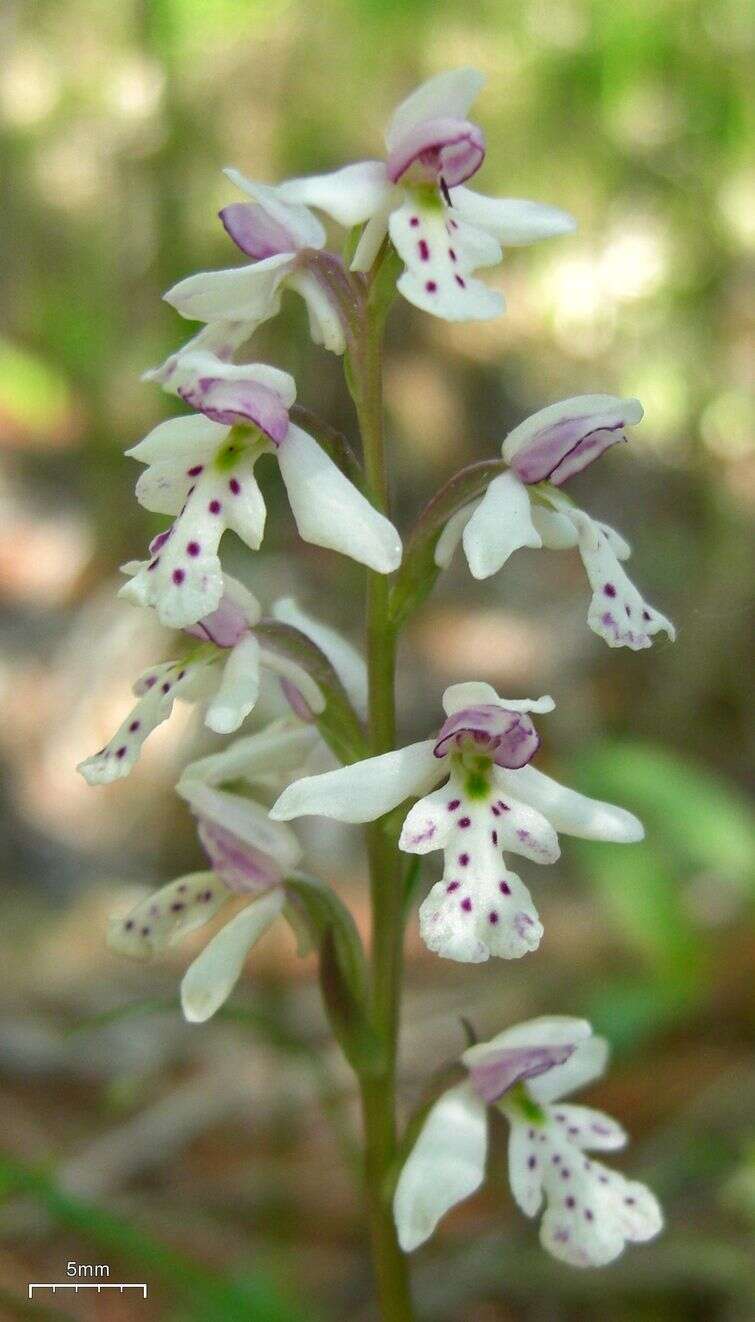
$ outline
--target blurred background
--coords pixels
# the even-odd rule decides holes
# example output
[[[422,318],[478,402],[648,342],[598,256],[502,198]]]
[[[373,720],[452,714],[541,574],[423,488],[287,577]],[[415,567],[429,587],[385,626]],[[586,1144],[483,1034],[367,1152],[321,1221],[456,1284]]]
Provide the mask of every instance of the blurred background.
[[[586,628],[587,588],[577,554],[519,552],[505,574],[475,585],[459,559],[406,635],[399,691],[405,741],[432,730],[445,684],[483,677],[511,696],[554,692],[538,765],[586,792],[621,802],[645,818],[648,842],[630,849],[568,841],[556,869],[524,867],[547,932],[537,957],[467,969],[428,956],[411,919],[401,1104],[411,1109],[434,1071],[459,1054],[464,1014],[482,1036],[542,1010],[587,1014],[614,1045],[614,1069],[588,1096],[624,1121],[634,1141],[617,1165],[653,1182],[667,1209],[667,1234],[599,1274],[574,1273],[546,1259],[507,1192],[504,1127],[496,1132],[486,1190],[458,1211],[414,1262],[421,1316],[439,1321],[744,1322],[755,1306],[750,1248],[755,1206],[752,1033],[752,827],[746,804],[749,585],[755,469],[749,444],[747,258],[753,242],[755,177],[746,157],[751,28],[740,0],[182,0],[5,0],[0,17],[0,444],[0,747],[5,828],[0,846],[0,1315],[4,1318],[355,1320],[374,1318],[365,1234],[352,1182],[357,1115],[349,1077],[324,1028],[311,960],[301,962],[282,927],[265,938],[226,1012],[201,1029],[181,1023],[176,992],[188,945],[152,967],[131,966],[104,948],[106,914],[125,899],[202,865],[191,824],[172,791],[178,768],[213,744],[186,707],[153,737],[129,781],[89,790],[73,767],[107,738],[128,709],[130,680],[176,645],[153,619],[115,600],[119,563],[140,553],[161,524],[133,500],[135,466],[122,452],[178,405],[138,379],[192,332],[159,298],[179,276],[239,261],[215,214],[237,196],[220,172],[227,163],[264,182],[381,153],[381,131],[395,103],[427,75],[470,62],[489,76],[475,113],[489,140],[479,190],[555,203],[578,217],[578,234],[510,253],[492,278],[508,297],[508,315],[490,324],[451,327],[398,301],[390,321],[386,384],[396,520],[405,531],[431,493],[463,463],[493,455],[510,426],[549,401],[590,390],[640,395],[647,416],[630,441],[572,483],[570,494],[634,543],[633,577],[680,631],[645,653],[611,652]],[[361,570],[296,540],[272,464],[262,476],[271,511],[264,551],[253,557],[228,535],[223,554],[266,604],[285,592],[359,640]],[[354,420],[337,359],[309,345],[301,303],[292,297],[255,342],[255,355],[295,374],[300,401],[354,437]],[[363,866],[356,834],[313,825],[305,831],[315,865],[344,893],[368,932]],[[26,1300],[27,1281],[64,1281],[66,1262],[110,1265],[110,1280],[149,1281],[149,1295]]]

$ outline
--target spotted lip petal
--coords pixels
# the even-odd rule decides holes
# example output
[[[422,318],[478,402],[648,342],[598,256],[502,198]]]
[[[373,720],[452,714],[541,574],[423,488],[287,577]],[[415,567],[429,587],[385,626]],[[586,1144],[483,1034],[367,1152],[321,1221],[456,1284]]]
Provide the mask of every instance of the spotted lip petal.
[[[540,739],[529,716],[523,713],[512,711],[496,705],[468,707],[449,716],[441,728],[434,749],[435,756],[440,758],[448,754],[453,744],[458,744],[467,736],[494,752],[494,761],[498,765],[514,769],[520,768],[530,761],[539,747]]]
[[[386,167],[389,180],[395,183],[411,170],[413,175],[434,182],[441,179],[448,188],[462,183],[477,171],[485,157],[485,138],[479,127],[468,121],[451,118],[434,118],[412,126],[399,139],[389,153]]]
[[[518,1082],[536,1077],[565,1062],[575,1049],[575,1045],[563,1045],[501,1048],[469,1065],[470,1080],[478,1095],[488,1104],[498,1100]]]

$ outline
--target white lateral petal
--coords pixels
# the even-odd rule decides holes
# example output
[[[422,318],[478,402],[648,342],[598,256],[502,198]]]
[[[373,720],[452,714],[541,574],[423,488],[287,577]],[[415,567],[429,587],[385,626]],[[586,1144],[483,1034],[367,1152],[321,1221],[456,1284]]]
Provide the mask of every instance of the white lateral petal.
[[[529,765],[518,770],[498,769],[497,776],[499,784],[520,799],[544,814],[559,833],[563,832],[580,838],[627,843],[637,842],[644,837],[644,827],[633,814],[617,806],[590,798],[563,786]]]
[[[489,198],[463,186],[456,186],[452,192],[453,209],[462,219],[486,230],[493,235],[502,247],[520,246],[574,231],[577,227],[574,218],[557,207],[522,199],[503,199]]]
[[[526,487],[513,472],[507,472],[493,479],[463,533],[463,544],[471,572],[475,578],[483,579],[498,571],[514,551],[522,547],[538,548],[542,546],[541,538],[532,521],[532,507]]]
[[[424,82],[398,105],[385,132],[386,145],[390,151],[409,130],[429,119],[442,118],[464,119],[485,82],[485,76],[474,68],[466,67],[443,72]]]
[[[342,354],[345,350],[345,341],[342,323],[333,303],[320,282],[310,270],[296,270],[288,279],[288,287],[296,291],[305,301],[308,313],[311,338],[315,344],[319,344],[333,353]]]
[[[260,676],[260,651],[258,642],[252,633],[248,633],[231,649],[225,663],[219,688],[207,708],[205,724],[220,735],[235,732],[254,708],[259,694]]]
[[[127,457],[133,458],[144,464],[163,462],[188,463],[202,463],[212,456],[230,431],[228,427],[212,421],[201,414],[188,414],[163,421],[151,430],[143,440],[125,452]]]
[[[383,208],[393,186],[388,179],[384,161],[372,160],[349,165],[331,173],[284,181],[277,189],[278,196],[285,201],[299,203],[315,207],[329,214],[341,225],[350,226],[362,223]]]
[[[299,630],[315,642],[333,666],[351,702],[360,715],[366,714],[367,705],[367,669],[364,659],[354,646],[336,630],[302,610],[293,597],[277,599],[272,608],[273,617]]]
[[[357,272],[366,272],[370,270],[382,244],[388,233],[388,223],[391,212],[396,206],[400,206],[403,199],[403,191],[397,188],[387,194],[383,204],[370,218],[365,225],[354,253],[349,270]]]
[[[278,449],[279,466],[299,533],[306,541],[340,552],[381,573],[390,573],[400,565],[402,550],[400,537],[390,521],[370,504],[308,433],[291,423],[285,440]]]
[[[181,999],[184,1016],[189,1022],[200,1023],[209,1019],[223,1004],[233,989],[241,974],[248,952],[264,934],[281,911],[285,897],[282,888],[277,887],[246,907],[222,928],[189,967],[181,983]]]
[[[164,294],[164,299],[187,319],[209,322],[219,320],[253,321],[259,323],[276,314],[280,305],[280,285],[293,268],[297,254],[281,253],[241,267],[198,273],[181,280]]]
[[[180,795],[190,782],[198,780],[210,785],[219,785],[242,778],[252,785],[258,783],[261,777],[266,783],[272,772],[282,777],[303,767],[318,739],[317,730],[312,726],[281,720],[254,734],[234,740],[218,752],[192,762],[184,770],[176,789]]]
[[[448,520],[440,534],[436,543],[434,554],[434,563],[441,569],[447,569],[450,565],[454,555],[461,541],[464,530],[480,502],[476,501],[457,510]]]
[[[454,824],[454,816],[448,810],[449,793],[445,786],[421,798],[410,810],[404,822],[398,846],[402,851],[418,854],[424,854],[444,847]]]
[[[466,1082],[445,1092],[431,1109],[399,1177],[394,1197],[393,1209],[400,1245],[405,1252],[411,1252],[430,1237],[441,1218],[453,1207],[476,1191],[483,1182],[488,1142],[486,1106],[476,1096]]]
[[[261,649],[261,661],[265,668],[294,685],[298,690],[312,713],[319,715],[325,708],[325,699],[320,688],[305,669],[294,660],[269,649]]]
[[[407,798],[426,794],[447,772],[444,762],[434,757],[432,740],[425,740],[394,751],[325,773],[296,781],[284,791],[271,810],[270,816],[277,820],[286,820],[305,815],[322,815],[339,821],[356,823],[375,820],[397,806]]]
[[[542,545],[548,549],[556,550],[569,549],[576,547],[578,541],[577,532],[573,522],[566,514],[545,508],[543,505],[533,502],[531,508],[532,523],[542,540]]]

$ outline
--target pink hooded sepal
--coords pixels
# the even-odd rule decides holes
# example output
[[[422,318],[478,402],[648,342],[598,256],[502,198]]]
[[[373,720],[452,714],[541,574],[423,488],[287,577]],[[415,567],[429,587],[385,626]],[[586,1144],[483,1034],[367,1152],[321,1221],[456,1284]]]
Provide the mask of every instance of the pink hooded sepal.
[[[388,156],[386,166],[388,177],[392,183],[397,183],[412,166],[418,182],[438,182],[442,179],[448,188],[460,185],[478,170],[485,156],[485,138],[479,127],[467,121],[449,118],[437,118],[424,121],[409,128],[393,147]]]
[[[435,756],[439,758],[446,756],[450,751],[453,743],[459,744],[464,738],[470,738],[485,751],[490,751],[496,764],[511,769],[519,769],[530,761],[538,749],[540,740],[530,717],[525,713],[512,711],[500,706],[486,704],[463,709],[450,715],[441,727],[434,749]]]

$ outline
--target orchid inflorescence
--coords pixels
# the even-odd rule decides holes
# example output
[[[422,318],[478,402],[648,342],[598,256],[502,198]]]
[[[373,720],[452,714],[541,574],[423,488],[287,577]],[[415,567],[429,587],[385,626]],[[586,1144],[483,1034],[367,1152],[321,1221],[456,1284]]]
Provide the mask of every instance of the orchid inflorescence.
[[[386,131],[386,157],[271,186],[226,173],[247,198],[221,210],[221,223],[248,263],[183,279],[165,297],[184,317],[204,324],[191,340],[147,376],[192,409],[159,425],[128,453],[145,466],[135,489],[141,505],[170,519],[141,560],[127,563],[121,595],[192,640],[135,681],[136,704],[109,743],[79,767],[89,784],[107,783],[130,773],[149,734],[170,716],[175,698],[203,704],[205,726],[223,737],[239,732],[271,677],[278,683],[288,714],[185,767],[176,790],[193,815],[210,868],[172,882],[112,921],[108,939],[122,954],[150,957],[236,903],[182,979],[182,1006],[190,1022],[205,1021],[223,1005],[243,970],[248,951],[277,918],[289,920],[302,947],[319,949],[326,1009],[367,1102],[379,1078],[393,1139],[374,1156],[374,1106],[365,1105],[374,1244],[385,1316],[412,1316],[401,1256],[429,1238],[441,1216],[483,1182],[490,1112],[502,1114],[510,1126],[509,1167],[513,1198],[529,1217],[546,1201],[540,1240],[551,1254],[575,1266],[603,1265],[661,1228],[661,1213],[651,1192],[585,1154],[622,1146],[624,1131],[603,1113],[556,1100],[602,1073],[608,1050],[585,1021],[558,1016],[525,1022],[463,1052],[464,1077],[427,1108],[408,1153],[396,1137],[392,1105],[400,982],[390,954],[403,939],[405,884],[399,856],[443,851],[443,871],[419,907],[420,935],[431,952],[462,963],[519,958],[537,949],[544,930],[528,888],[507,862],[510,854],[551,866],[560,857],[559,834],[626,844],[643,838],[643,826],[631,813],[563,786],[535,766],[541,737],[534,721],[554,709],[553,698],[509,699],[474,679],[448,687],[431,736],[397,748],[393,730],[393,654],[397,633],[461,545],[474,578],[493,576],[520,547],[579,550],[592,591],[587,623],[612,647],[647,648],[660,630],[673,640],[672,623],[645,601],[622,567],[630,551],[620,534],[575,506],[562,487],[643,418],[640,401],[596,393],[549,404],[508,433],[498,459],[461,471],[423,513],[405,548],[387,513],[381,434],[379,343],[395,291],[420,309],[448,321],[483,320],[503,312],[503,297],[475,274],[501,260],[503,248],[570,232],[574,221],[554,206],[481,196],[465,185],[485,159],[484,133],[466,117],[483,79],[463,68],[430,79],[398,107]],[[262,543],[267,511],[254,468],[264,454],[276,458],[301,538],[349,557],[368,568],[368,664],[335,630],[305,614],[292,599],[276,602],[267,616],[250,589],[223,571],[219,551],[227,529],[256,551]],[[296,404],[296,383],[281,368],[236,359],[259,325],[278,313],[285,289],[305,300],[313,342],[343,356],[363,440],[365,469],[338,435]],[[289,821],[310,814],[367,826],[373,886],[374,968],[370,969],[352,918],[330,887],[300,870],[302,850]],[[349,228],[343,258],[326,248],[326,231],[316,211]],[[385,1200],[392,1198],[395,1225],[386,1229]]]

